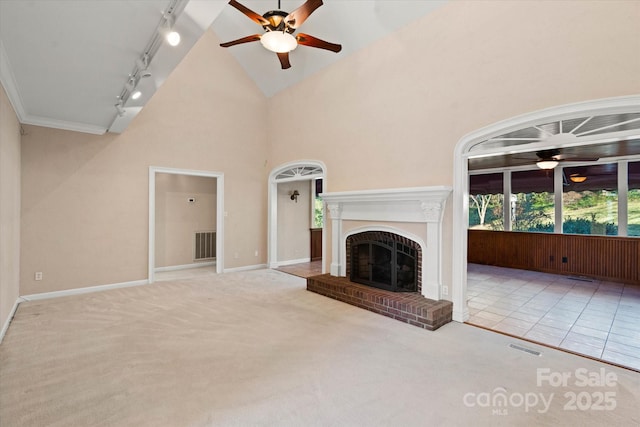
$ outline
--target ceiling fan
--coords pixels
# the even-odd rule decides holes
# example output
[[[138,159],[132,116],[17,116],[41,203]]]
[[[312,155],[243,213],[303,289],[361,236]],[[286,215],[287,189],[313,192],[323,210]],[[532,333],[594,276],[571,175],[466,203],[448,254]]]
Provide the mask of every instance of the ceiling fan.
[[[596,157],[587,158],[585,157],[568,157],[561,153],[559,149],[549,149],[545,150],[542,150],[535,153],[538,159],[535,164],[541,169],[547,170],[555,168],[560,162],[579,162],[596,161],[600,159]]]
[[[278,0],[278,10],[272,10],[267,12],[262,16],[246,7],[235,0],[230,0],[229,4],[237,9],[266,30],[264,34],[255,34],[232,41],[220,44],[221,47],[227,47],[259,40],[265,48],[277,54],[283,70],[291,67],[289,60],[289,52],[295,49],[298,44],[332,51],[337,53],[342,49],[341,45],[328,42],[306,34],[300,33],[293,35],[297,28],[318,8],[323,5],[323,0],[309,0],[292,12],[288,13],[280,10],[280,0]]]

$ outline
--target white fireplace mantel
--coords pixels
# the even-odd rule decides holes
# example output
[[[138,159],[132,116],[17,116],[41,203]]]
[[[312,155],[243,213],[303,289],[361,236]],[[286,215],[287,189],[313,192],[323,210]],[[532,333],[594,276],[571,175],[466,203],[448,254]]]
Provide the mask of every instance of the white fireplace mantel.
[[[326,193],[321,196],[326,203],[332,223],[332,251],[331,276],[346,276],[346,236],[343,232],[343,220],[383,222],[414,223],[426,223],[427,231],[426,247],[423,247],[422,280],[422,292],[425,297],[436,300],[440,300],[442,280],[442,221],[446,200],[453,189],[443,186],[407,188]]]

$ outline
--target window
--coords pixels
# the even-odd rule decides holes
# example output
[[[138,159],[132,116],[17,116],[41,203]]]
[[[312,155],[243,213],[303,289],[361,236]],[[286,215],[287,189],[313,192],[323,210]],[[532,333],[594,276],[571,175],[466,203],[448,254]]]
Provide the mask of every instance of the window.
[[[563,233],[578,234],[618,235],[618,202],[617,179],[617,163],[563,168]]]
[[[640,159],[610,163],[597,163],[575,166],[559,166],[554,171],[538,170],[511,171],[488,173],[474,173],[469,176],[469,228],[499,231],[504,230],[554,233],[559,227],[566,234],[600,235],[640,237]],[[504,206],[504,188],[510,188],[508,205]],[[626,222],[626,227],[619,228],[619,219]],[[556,187],[562,188],[560,195],[555,193]],[[555,183],[554,178],[562,178],[562,183]],[[619,194],[627,194],[626,199],[619,199]],[[561,217],[561,225],[556,223]]]
[[[470,175],[469,218],[469,227],[475,229],[504,230],[503,211],[503,173],[495,173],[491,174]]]
[[[553,172],[541,170],[515,172],[511,173],[511,189],[510,210],[512,230],[517,231],[540,232],[554,232],[554,185]]]
[[[314,197],[313,215],[312,228],[323,228],[323,201],[321,197],[323,190],[323,183],[322,179],[317,179],[312,181],[314,187],[313,191]]]
[[[640,161],[628,163],[628,236],[640,236]]]

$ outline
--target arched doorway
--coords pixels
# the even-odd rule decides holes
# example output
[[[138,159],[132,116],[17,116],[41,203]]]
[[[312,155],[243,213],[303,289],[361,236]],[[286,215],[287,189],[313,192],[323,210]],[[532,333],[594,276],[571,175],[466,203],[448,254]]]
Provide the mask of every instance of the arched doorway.
[[[530,152],[540,150],[595,144],[599,144],[607,140],[613,142],[631,137],[640,137],[638,126],[640,119],[635,117],[628,120],[621,119],[616,122],[607,122],[611,116],[615,115],[640,113],[640,95],[591,101],[549,108],[509,119],[496,123],[468,134],[459,141],[454,151],[453,232],[452,288],[453,312],[453,320],[463,322],[469,319],[467,303],[467,236],[469,191],[468,170],[469,159]],[[544,136],[525,138],[503,136],[530,128],[539,129]],[[595,121],[602,122],[585,132],[584,124]],[[563,127],[564,122],[575,120],[575,124],[571,128]],[[545,126],[556,123],[554,130],[548,130]]]
[[[268,201],[268,264],[269,268],[277,268],[280,264],[278,257],[278,184],[289,183],[299,181],[309,181],[322,179],[326,189],[326,168],[323,162],[311,160],[300,160],[281,165],[273,169],[269,176]],[[326,249],[324,243],[326,239],[324,225],[322,231],[322,256],[325,260]],[[323,273],[325,272],[325,268],[323,264]]]

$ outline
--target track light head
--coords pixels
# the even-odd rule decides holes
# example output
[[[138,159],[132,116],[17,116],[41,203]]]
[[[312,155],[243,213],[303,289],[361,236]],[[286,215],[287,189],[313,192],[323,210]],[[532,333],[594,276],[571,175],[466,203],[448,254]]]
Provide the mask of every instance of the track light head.
[[[171,13],[166,13],[164,16],[165,21],[164,25],[161,25],[160,30],[162,35],[165,39],[169,45],[175,47],[180,43],[181,38],[179,33],[173,29],[175,22],[175,16]]]

